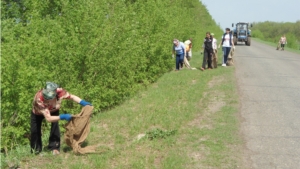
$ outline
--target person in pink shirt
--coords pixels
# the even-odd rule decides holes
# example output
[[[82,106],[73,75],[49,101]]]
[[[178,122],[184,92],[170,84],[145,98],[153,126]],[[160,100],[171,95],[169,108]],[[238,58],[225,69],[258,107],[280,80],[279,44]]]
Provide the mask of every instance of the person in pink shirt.
[[[283,52],[285,45],[286,43],[287,45],[287,40],[284,34],[280,39],[280,41],[279,41],[281,45],[281,49]]]

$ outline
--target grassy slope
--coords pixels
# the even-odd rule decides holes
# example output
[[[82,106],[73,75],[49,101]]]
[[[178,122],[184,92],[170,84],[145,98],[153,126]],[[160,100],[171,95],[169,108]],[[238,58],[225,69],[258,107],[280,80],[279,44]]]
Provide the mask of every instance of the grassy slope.
[[[149,86],[146,90],[142,91],[134,97],[121,105],[111,110],[93,116],[91,122],[91,132],[86,141],[85,145],[99,145],[97,154],[92,154],[80,156],[74,155],[64,143],[62,146],[63,152],[58,156],[53,156],[48,152],[43,152],[43,156],[34,156],[29,153],[29,147],[20,147],[5,158],[2,155],[1,166],[14,165],[18,165],[22,168],[68,168],[72,169],[89,168],[180,168],[236,168],[240,163],[240,149],[242,142],[238,132],[239,123],[237,118],[238,106],[238,98],[234,76],[234,67],[219,67],[219,68],[202,72],[198,70],[190,70],[184,69],[178,72],[173,71],[165,74],[155,83]],[[190,65],[199,68],[202,62],[199,52],[195,52]],[[148,132],[150,133],[140,140],[136,139],[137,135]],[[44,144],[47,144],[47,132],[44,136]],[[150,140],[146,136],[153,136],[157,138]]]

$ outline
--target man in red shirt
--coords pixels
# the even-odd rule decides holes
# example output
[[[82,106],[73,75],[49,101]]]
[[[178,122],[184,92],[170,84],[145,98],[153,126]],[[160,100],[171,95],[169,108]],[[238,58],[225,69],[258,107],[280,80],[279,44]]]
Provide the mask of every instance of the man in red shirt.
[[[68,99],[72,100],[77,103],[81,104],[82,106],[91,105],[91,103],[87,102],[76,96],[69,93],[65,90],[61,88],[56,84],[52,82],[46,82],[46,85],[44,89],[38,91],[35,95],[32,105],[33,106],[31,114],[31,137],[30,141],[31,149],[31,153],[35,152],[37,154],[41,152],[42,150],[41,128],[42,120],[45,118],[47,122],[51,122],[51,129],[49,139],[49,143],[48,147],[54,155],[59,154],[60,146],[60,133],[58,120],[65,120],[69,121],[73,117],[69,114],[63,114],[59,115],[59,110],[61,106],[62,99]]]

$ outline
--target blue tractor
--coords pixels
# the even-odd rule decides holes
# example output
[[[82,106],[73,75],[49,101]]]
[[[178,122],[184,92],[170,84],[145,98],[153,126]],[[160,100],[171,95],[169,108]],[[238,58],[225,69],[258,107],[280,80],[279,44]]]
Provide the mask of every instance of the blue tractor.
[[[233,30],[232,32],[233,34],[233,39],[234,45],[237,45],[237,42],[245,42],[246,45],[249,46],[251,45],[251,29],[250,31],[249,27],[252,27],[252,23],[251,26],[249,23],[241,22],[240,22],[235,25],[236,26]],[[232,27],[234,27],[234,24],[232,24]]]

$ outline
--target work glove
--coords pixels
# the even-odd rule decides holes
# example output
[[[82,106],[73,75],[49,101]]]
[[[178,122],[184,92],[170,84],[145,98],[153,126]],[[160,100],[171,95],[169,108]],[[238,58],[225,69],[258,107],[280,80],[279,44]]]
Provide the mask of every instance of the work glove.
[[[174,58],[174,54],[172,54],[172,58]]]
[[[59,114],[60,120],[63,120],[70,121],[72,117],[72,115],[68,114],[61,114],[60,116]]]
[[[84,100],[82,100],[78,103],[83,106],[89,105],[92,106],[92,104]]]

